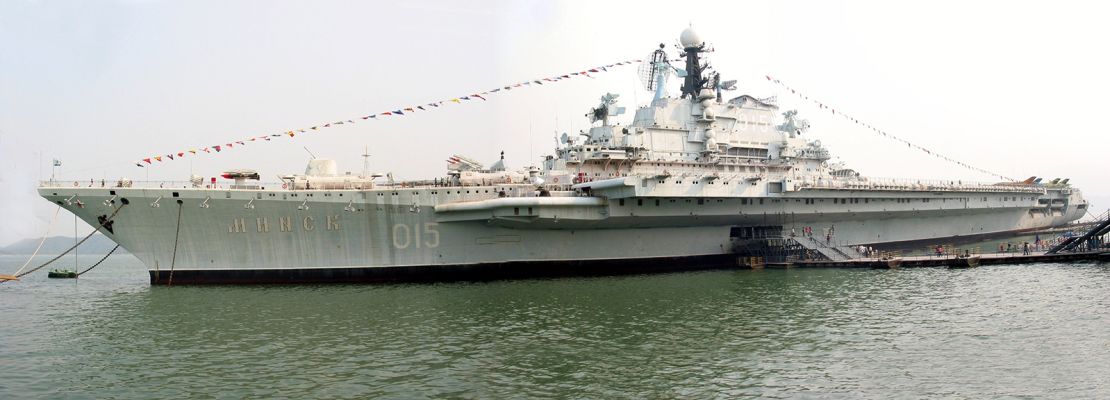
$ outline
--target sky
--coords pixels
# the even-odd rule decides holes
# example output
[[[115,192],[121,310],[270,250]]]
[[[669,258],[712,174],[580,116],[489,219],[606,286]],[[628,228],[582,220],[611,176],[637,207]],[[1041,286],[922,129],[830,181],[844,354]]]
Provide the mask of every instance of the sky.
[[[209,177],[231,168],[255,168],[270,182],[278,175],[302,172],[310,156],[336,159],[342,170],[361,171],[363,148],[369,148],[371,169],[405,179],[443,176],[446,158],[457,153],[491,164],[502,150],[512,168],[535,164],[554,147],[557,133],[589,129],[584,113],[610,91],[631,111],[617,120],[628,123],[634,107],[649,101],[652,94],[642,89],[633,65],[583,78],[492,94],[484,100],[237,147],[218,153],[135,167],[136,160],[452,98],[511,84],[646,56],[664,42],[671,54],[680,32],[691,25],[715,50],[708,59],[723,78],[739,80],[734,95],[777,96],[782,110],[795,109],[813,125],[807,136],[823,143],[842,162],[868,176],[998,181],[993,177],[949,163],[880,136],[802,100],[764,79],[769,74],[805,94],[882,130],[952,158],[1014,178],[1067,177],[1092,201],[1094,210],[1110,209],[1110,183],[1105,177],[1110,140],[1098,117],[1110,104],[1110,59],[1104,50],[1110,27],[1103,21],[1110,5],[1093,2],[686,1],[372,1],[50,1],[8,0],[0,3],[0,184],[6,185],[0,204],[0,245],[43,235],[56,207],[36,196],[35,185],[53,174],[60,180],[187,180],[191,174]],[[73,234],[61,221],[51,228],[55,234]]]

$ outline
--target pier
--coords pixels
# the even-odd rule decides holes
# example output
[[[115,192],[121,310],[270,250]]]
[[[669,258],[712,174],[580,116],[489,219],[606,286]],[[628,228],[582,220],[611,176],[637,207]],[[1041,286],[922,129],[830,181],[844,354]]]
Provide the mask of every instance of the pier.
[[[933,267],[971,268],[983,265],[1020,264],[1087,261],[1104,262],[1110,261],[1110,246],[1106,243],[1110,232],[1110,209],[1090,221],[1076,225],[1086,228],[1083,234],[1058,239],[1055,244],[1037,242],[1030,247],[1031,243],[1025,242],[1023,247],[1001,249],[996,253],[982,253],[978,247],[961,249],[953,246],[935,246],[936,254],[929,254],[934,247],[930,246],[920,255],[904,255],[902,251],[876,252],[860,247],[859,251],[853,251],[854,247],[838,243],[823,243],[811,236],[779,238],[780,241],[796,244],[762,254],[776,261],[762,263],[760,266],[784,268],[796,267],[827,268],[898,268]],[[805,249],[802,253],[786,251],[788,247]],[[742,265],[757,266],[742,258],[738,261]]]
[[[844,260],[809,260],[775,264],[767,263],[768,266],[807,268],[901,268],[935,267],[945,267],[966,265],[966,258],[950,255],[944,256],[913,256],[894,258],[860,258]],[[1097,251],[1048,254],[1041,252],[1026,255],[1011,253],[993,253],[972,255],[979,258],[979,265],[1011,265],[1058,262],[1095,261],[1110,261],[1110,249]],[[897,266],[892,266],[891,261],[900,261]]]

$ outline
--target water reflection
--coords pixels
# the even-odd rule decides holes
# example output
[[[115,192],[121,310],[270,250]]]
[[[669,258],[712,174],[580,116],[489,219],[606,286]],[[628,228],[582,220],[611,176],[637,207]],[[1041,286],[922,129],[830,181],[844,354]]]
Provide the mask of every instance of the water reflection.
[[[0,393],[33,397],[399,397],[723,397],[757,395],[770,397],[1013,396],[1058,397],[1106,397],[1105,377],[1110,370],[1110,307],[1110,274],[1103,264],[996,266],[967,270],[927,269],[891,271],[819,270],[724,271],[643,276],[420,285],[363,286],[359,285],[235,287],[149,287],[141,268],[122,261],[76,283],[33,279],[0,289],[0,298],[17,312],[0,331]]]

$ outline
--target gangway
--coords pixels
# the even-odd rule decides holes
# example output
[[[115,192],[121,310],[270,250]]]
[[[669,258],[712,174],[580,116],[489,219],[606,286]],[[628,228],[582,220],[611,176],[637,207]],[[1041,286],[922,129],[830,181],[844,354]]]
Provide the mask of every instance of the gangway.
[[[1092,237],[1099,237],[1110,233],[1110,209],[1096,218],[1093,228],[1084,234],[1079,236],[1073,236],[1050,249],[1044,254],[1055,254],[1061,251],[1071,251]]]
[[[815,238],[811,237],[806,237],[802,238],[793,238],[795,242],[796,242],[806,249],[815,251],[832,261],[845,261],[851,258],[846,252],[834,246],[826,245]]]

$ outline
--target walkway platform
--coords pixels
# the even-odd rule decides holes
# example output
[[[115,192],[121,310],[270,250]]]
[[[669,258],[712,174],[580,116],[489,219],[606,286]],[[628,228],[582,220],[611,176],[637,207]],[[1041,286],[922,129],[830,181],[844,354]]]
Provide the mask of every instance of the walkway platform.
[[[1023,255],[1019,253],[993,253],[973,255],[978,256],[980,265],[1021,264],[1052,262],[1095,261],[1110,261],[1110,252],[1104,251],[1047,254],[1040,252]],[[823,260],[794,261],[790,266],[798,268],[813,268],[817,267],[834,268],[890,268],[889,260],[873,258],[860,258],[856,259],[833,261]],[[958,264],[958,257],[951,255],[944,256],[912,256],[898,258],[902,261],[898,268],[932,267],[945,267]]]

